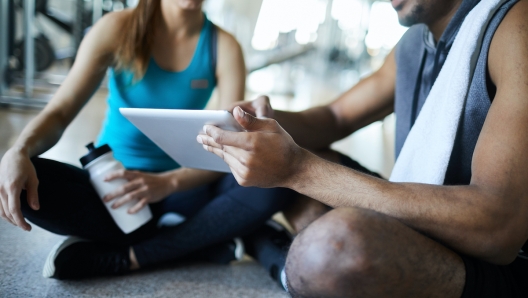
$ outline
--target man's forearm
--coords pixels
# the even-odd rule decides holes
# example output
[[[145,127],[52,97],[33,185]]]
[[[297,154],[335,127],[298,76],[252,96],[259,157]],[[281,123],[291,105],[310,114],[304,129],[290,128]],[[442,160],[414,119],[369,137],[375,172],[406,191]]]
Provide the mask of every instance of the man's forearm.
[[[304,150],[304,161],[298,174],[287,183],[289,187],[303,194],[318,200],[332,207],[354,207],[370,209],[396,218],[412,228],[425,234],[463,253],[500,263],[503,256],[494,256],[496,249],[491,246],[501,242],[500,238],[504,237],[505,232],[513,223],[515,211],[511,208],[495,208],[497,202],[500,198],[485,192],[475,186],[441,186],[405,183],[393,183],[363,174],[345,167],[323,160]]]

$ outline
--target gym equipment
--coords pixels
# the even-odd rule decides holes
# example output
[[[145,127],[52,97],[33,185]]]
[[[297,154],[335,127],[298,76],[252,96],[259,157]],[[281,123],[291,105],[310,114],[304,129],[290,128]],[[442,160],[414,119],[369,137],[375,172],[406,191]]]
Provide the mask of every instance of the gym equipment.
[[[0,0],[0,105],[12,105],[26,107],[35,107],[39,108],[45,105],[51,97],[51,94],[33,96],[33,89],[35,85],[53,86],[57,83],[38,78],[34,79],[35,72],[41,72],[49,68],[55,60],[74,57],[87,28],[100,18],[104,14],[113,10],[120,10],[127,6],[123,0],[94,0],[90,1],[82,0],[70,0],[75,2],[75,16],[68,16],[52,7],[48,7],[48,0]],[[37,15],[46,18],[72,36],[74,51],[63,50],[58,52],[59,58],[50,41],[46,36],[43,29],[35,19]],[[15,41],[15,26],[19,23],[15,21],[16,10],[23,10],[24,39]],[[20,92],[15,89],[7,89],[12,82],[23,82],[24,92]],[[39,32],[35,35],[35,28]]]
[[[55,60],[55,55],[54,50],[49,40],[43,33],[34,38],[35,63],[35,69],[38,73],[47,69],[52,65]],[[20,71],[24,69],[24,58],[25,44],[23,40],[21,40],[15,43],[13,51],[13,56],[18,62],[16,66],[15,65],[15,70]]]
[[[0,99],[0,104],[5,104],[29,107],[41,107],[47,103],[49,96],[45,97],[33,97],[33,91],[35,68],[35,40],[33,37],[33,27],[35,15],[34,10],[35,4],[35,0],[24,0],[24,12],[23,16],[24,36],[23,46],[25,50],[20,53],[24,58],[19,61],[24,61],[24,92],[20,94],[14,92],[8,93],[7,87],[8,76],[11,70],[9,66],[10,55],[15,53],[13,38],[14,23],[13,19],[8,17],[13,15],[14,8],[14,4],[12,0],[0,0]],[[13,47],[10,50],[9,46]]]

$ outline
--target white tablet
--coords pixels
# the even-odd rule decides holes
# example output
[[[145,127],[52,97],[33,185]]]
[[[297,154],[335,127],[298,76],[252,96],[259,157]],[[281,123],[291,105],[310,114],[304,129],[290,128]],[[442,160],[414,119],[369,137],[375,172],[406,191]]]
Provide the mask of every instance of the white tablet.
[[[228,131],[243,131],[242,127],[236,122],[231,113],[226,111],[208,110],[183,110],[161,109],[120,108],[121,114],[125,117],[158,146],[179,164],[184,167],[224,172],[231,172],[229,167],[221,158],[214,154],[203,149],[203,146],[196,141],[197,135],[203,130],[203,126],[207,124],[216,126]]]

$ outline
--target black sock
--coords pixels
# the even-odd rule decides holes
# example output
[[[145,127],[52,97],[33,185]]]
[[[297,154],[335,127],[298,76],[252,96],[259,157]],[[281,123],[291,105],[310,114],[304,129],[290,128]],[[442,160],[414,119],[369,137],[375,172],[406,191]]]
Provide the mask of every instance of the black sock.
[[[243,238],[244,243],[247,254],[251,256],[261,264],[275,281],[276,281],[284,288],[283,282],[281,279],[281,274],[285,266],[286,256],[293,237],[284,229],[279,230],[267,224],[260,228],[250,235]]]

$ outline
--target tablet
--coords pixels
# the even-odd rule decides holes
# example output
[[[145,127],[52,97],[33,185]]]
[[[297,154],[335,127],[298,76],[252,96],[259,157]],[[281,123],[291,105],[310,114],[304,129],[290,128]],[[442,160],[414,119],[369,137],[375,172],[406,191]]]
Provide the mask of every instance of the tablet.
[[[207,110],[182,110],[162,109],[120,108],[121,114],[125,117],[143,133],[179,164],[184,167],[230,173],[230,169],[223,159],[214,154],[203,149],[202,144],[199,144],[196,139],[198,134],[203,130],[203,126],[207,124],[216,126],[228,131],[243,131],[243,129],[228,111]]]

